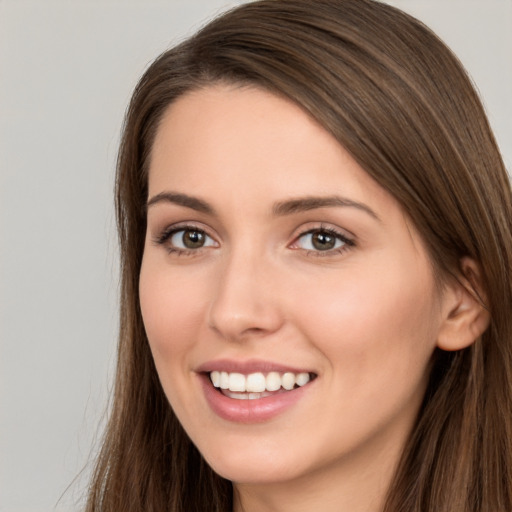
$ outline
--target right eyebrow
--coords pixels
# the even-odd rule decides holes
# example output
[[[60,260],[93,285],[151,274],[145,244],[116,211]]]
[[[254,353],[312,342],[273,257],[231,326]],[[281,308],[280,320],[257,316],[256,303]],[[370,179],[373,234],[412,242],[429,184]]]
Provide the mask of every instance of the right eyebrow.
[[[156,204],[164,202],[167,202],[192,209],[205,214],[215,215],[215,211],[212,206],[205,201],[198,198],[181,193],[166,191],[155,195],[148,200],[146,206],[147,209]]]

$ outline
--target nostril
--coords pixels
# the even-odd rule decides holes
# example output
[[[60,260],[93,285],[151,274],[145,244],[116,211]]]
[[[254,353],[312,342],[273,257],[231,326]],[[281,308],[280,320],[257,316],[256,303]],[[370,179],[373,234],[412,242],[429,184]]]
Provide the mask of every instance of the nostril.
[[[245,308],[241,305],[228,309],[226,305],[218,304],[214,304],[211,309],[208,320],[208,326],[218,334],[224,338],[233,341],[243,341],[252,337],[263,337],[278,330],[282,323],[277,311],[272,311],[270,307],[266,308],[261,308],[256,305],[252,307],[246,304]]]

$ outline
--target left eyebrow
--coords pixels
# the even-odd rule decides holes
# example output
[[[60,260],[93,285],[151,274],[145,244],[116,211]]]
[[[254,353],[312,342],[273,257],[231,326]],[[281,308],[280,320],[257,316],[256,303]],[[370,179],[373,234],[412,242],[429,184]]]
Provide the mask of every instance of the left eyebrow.
[[[381,220],[377,214],[369,207],[366,204],[351,200],[337,195],[331,196],[309,196],[275,203],[272,210],[275,216],[283,216],[315,209],[330,207],[349,207],[356,208],[365,212],[378,221],[381,222]]]

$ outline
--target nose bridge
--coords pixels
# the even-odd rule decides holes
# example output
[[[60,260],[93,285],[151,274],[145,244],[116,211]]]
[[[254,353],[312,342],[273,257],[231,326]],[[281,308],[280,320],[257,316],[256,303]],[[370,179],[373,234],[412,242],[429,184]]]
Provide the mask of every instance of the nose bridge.
[[[279,328],[281,321],[281,317],[271,275],[271,265],[265,256],[264,251],[257,250],[249,243],[232,249],[226,256],[216,281],[216,289],[211,301],[208,322],[210,326],[224,337],[231,340],[238,340],[251,335],[260,335],[273,332]]]

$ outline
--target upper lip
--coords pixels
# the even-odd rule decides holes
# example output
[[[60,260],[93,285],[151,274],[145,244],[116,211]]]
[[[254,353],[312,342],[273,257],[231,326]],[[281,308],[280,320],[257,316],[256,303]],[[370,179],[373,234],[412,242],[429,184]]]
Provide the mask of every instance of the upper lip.
[[[247,375],[253,373],[259,372],[264,373],[275,372],[284,373],[288,372],[297,373],[314,373],[311,369],[294,367],[284,364],[268,361],[255,359],[243,361],[227,359],[216,359],[202,364],[195,370],[199,373],[209,373],[213,371],[224,371],[230,373],[235,372]]]

